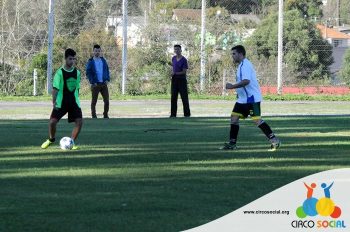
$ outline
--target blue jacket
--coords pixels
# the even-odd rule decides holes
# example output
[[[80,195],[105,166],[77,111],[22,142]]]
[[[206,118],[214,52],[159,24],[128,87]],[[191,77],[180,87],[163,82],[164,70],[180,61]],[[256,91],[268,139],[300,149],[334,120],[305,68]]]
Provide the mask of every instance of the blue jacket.
[[[98,83],[98,80],[95,67],[95,63],[93,57],[89,59],[86,65],[86,74],[90,84],[94,84]],[[102,57],[101,58],[103,65],[103,82],[108,81],[110,81],[110,74],[108,65],[106,60]]]

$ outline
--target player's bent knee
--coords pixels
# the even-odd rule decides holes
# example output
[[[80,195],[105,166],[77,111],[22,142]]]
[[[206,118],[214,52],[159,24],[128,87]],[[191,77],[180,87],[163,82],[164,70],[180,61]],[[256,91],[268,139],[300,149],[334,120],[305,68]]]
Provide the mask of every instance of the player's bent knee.
[[[257,126],[261,125],[264,121],[260,118],[256,118],[258,119],[253,119],[253,120],[256,125]]]
[[[58,120],[54,118],[51,118],[49,122],[50,125],[56,125],[58,122]]]

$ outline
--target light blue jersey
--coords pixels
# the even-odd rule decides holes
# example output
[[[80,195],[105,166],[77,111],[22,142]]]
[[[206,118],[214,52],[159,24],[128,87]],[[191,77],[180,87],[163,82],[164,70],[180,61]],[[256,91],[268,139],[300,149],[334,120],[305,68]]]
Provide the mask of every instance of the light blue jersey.
[[[237,93],[238,97],[238,98],[237,102],[242,104],[251,103],[261,102],[262,100],[262,96],[259,84],[256,75],[256,73],[252,64],[246,57],[239,65],[237,71],[237,77],[236,81],[239,82],[243,80],[249,80],[250,82],[247,86],[235,89]]]

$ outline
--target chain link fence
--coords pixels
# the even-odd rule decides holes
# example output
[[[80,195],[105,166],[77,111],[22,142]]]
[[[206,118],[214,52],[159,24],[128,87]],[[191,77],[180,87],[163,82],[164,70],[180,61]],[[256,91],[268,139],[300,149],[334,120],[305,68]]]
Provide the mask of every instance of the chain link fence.
[[[184,1],[128,0],[128,63],[126,87],[127,95],[169,94],[171,69],[170,64],[174,44],[182,44],[183,54],[188,58],[190,67],[188,72],[189,88],[192,93],[202,93],[217,95],[225,94],[224,85],[226,81],[235,82],[235,68],[230,55],[231,46],[242,44],[247,47],[247,56],[255,66],[259,80],[265,91],[274,93],[277,85],[277,64],[278,0],[238,0],[206,1],[205,48],[205,80],[203,93],[200,88],[201,60],[201,43],[202,1]],[[339,86],[347,88],[350,81],[350,0],[285,1],[284,13],[283,66],[283,84],[286,90],[292,86],[312,87],[329,86],[333,88]],[[48,0],[27,1],[23,0],[1,0],[0,51],[1,62],[0,67],[0,95],[33,95],[33,73],[36,68],[38,75],[37,94],[46,94],[46,89]],[[85,77],[85,64],[92,55],[93,44],[100,44],[110,67],[112,80],[110,86],[112,94],[121,94],[122,52],[122,32],[123,28],[122,11],[122,1],[102,0],[62,0],[55,3],[54,71],[62,65],[64,50],[69,47],[75,49],[78,54],[78,67]],[[82,94],[89,94],[89,83],[84,77]]]

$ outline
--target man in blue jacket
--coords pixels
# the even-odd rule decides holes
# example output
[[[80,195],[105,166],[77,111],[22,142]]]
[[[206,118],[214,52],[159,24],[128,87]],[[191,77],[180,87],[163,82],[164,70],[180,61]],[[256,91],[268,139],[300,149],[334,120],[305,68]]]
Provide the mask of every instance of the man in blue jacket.
[[[104,103],[104,110],[103,114],[104,118],[109,118],[108,114],[109,108],[109,98],[108,83],[110,80],[110,74],[108,65],[105,59],[101,55],[101,49],[100,45],[95,44],[93,48],[93,57],[88,60],[86,67],[86,74],[89,81],[91,85],[92,96],[91,109],[92,118],[97,118],[96,111],[96,106],[98,98],[99,92],[102,95]]]

